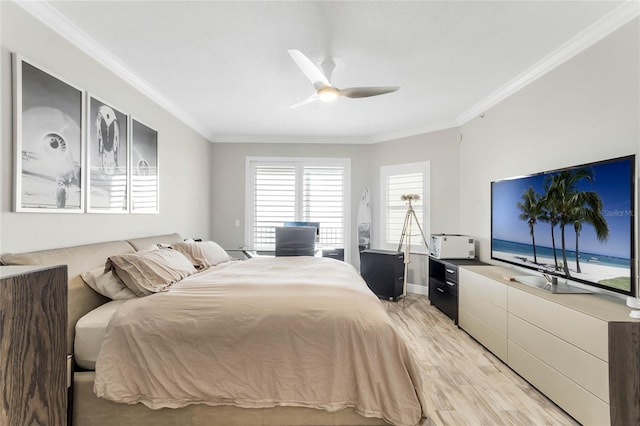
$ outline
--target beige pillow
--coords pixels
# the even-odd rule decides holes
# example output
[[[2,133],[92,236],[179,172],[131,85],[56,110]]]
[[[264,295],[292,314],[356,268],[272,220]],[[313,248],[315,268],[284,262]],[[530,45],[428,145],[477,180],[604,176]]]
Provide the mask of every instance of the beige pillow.
[[[80,274],[81,277],[87,285],[100,294],[113,300],[134,298],[137,296],[129,289],[128,289],[122,281],[110,271],[105,272],[104,266],[90,271],[84,272]]]
[[[112,270],[136,296],[143,296],[166,290],[173,284],[188,276],[197,272],[189,260],[178,251],[165,249],[112,256],[107,261],[106,268]]]
[[[229,261],[232,259],[226,251],[216,243],[212,241],[184,241],[186,242],[172,243],[171,248],[181,253],[190,260],[193,265],[198,269],[202,269]]]

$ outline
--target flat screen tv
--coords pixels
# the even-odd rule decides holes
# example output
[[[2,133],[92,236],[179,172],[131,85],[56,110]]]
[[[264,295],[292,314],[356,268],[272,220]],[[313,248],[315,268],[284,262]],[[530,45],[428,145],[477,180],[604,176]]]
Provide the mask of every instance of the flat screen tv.
[[[627,295],[635,295],[636,276],[634,247],[635,165],[635,156],[626,156],[557,170],[500,180],[491,183],[491,258],[553,276]]]

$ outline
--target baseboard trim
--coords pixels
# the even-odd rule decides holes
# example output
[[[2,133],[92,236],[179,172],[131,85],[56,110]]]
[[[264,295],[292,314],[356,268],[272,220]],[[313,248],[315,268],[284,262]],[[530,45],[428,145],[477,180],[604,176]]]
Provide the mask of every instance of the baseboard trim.
[[[426,286],[414,284],[407,283],[407,292],[410,293],[414,293],[418,294],[427,295],[428,297],[428,287]]]

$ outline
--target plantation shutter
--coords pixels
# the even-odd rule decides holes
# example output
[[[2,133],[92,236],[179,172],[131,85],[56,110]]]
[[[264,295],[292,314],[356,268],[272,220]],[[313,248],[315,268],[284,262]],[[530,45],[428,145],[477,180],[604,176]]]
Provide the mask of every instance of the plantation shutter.
[[[412,194],[420,194],[420,200],[413,200],[412,204],[417,217],[421,221],[423,217],[423,195],[424,177],[423,173],[407,173],[387,176],[387,189],[386,208],[387,212],[386,231],[386,243],[391,245],[399,243],[401,237],[408,206],[406,201],[401,200],[401,195]],[[414,221],[412,224],[412,234],[419,233]],[[418,244],[418,239],[412,240]]]
[[[411,252],[425,253],[427,248],[417,225],[416,220],[422,229],[426,241],[430,238],[430,213],[429,209],[430,187],[430,164],[428,160],[419,162],[380,166],[380,215],[379,236],[375,236],[374,242],[378,247],[389,250],[398,250],[408,208],[408,202],[401,199],[402,195],[419,195],[419,200],[412,200],[412,205],[416,217],[411,216]]]
[[[254,202],[253,241],[256,248],[271,247],[275,246],[275,226],[282,226],[283,222],[296,220],[296,166],[256,165],[254,175]]]
[[[327,246],[344,247],[344,167],[303,166],[303,173],[304,192],[303,199],[303,221],[320,222],[320,235],[319,244]]]
[[[345,219],[347,212],[346,196],[348,163],[342,159],[329,160],[299,159],[264,159],[257,158],[248,160],[247,188],[248,226],[246,243],[248,247],[265,250],[273,250],[275,246],[275,228],[281,226],[287,221],[319,222],[320,226],[318,243],[322,246],[345,248]]]

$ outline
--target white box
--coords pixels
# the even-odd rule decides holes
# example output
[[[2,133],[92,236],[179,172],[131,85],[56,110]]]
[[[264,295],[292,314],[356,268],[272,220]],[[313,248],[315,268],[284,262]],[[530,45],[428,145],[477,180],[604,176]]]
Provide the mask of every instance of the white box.
[[[440,259],[471,259],[475,258],[475,241],[473,237],[464,235],[450,234],[432,234],[429,251],[431,256]]]

